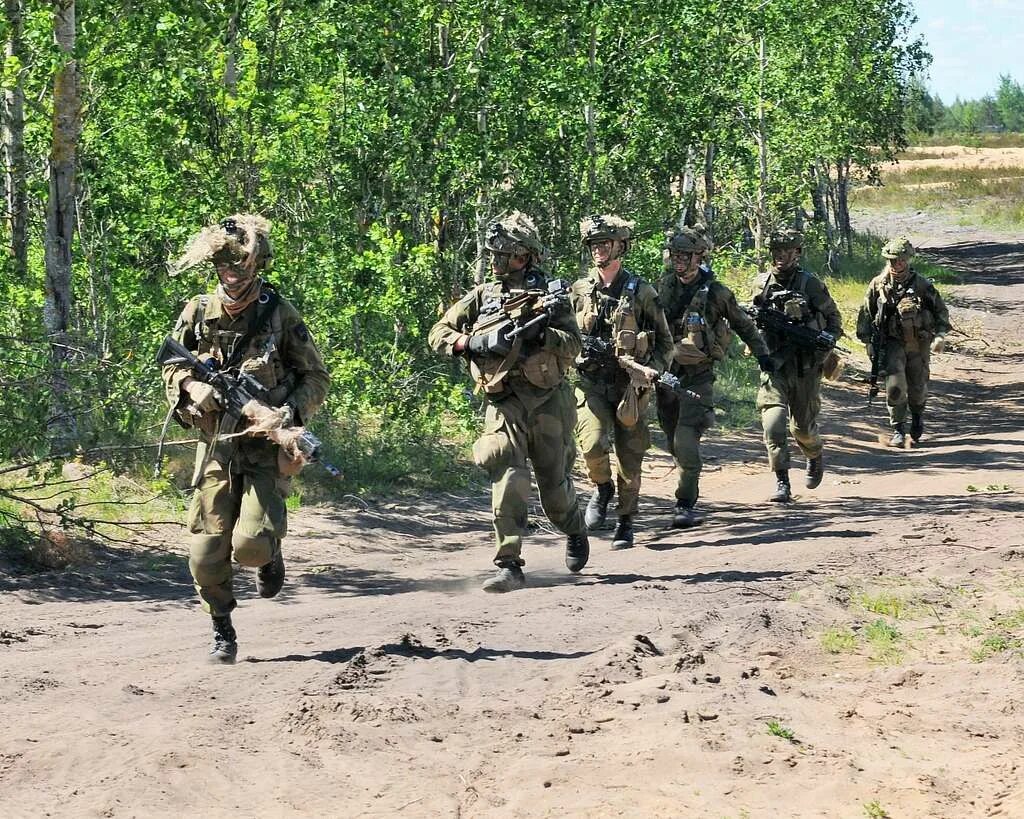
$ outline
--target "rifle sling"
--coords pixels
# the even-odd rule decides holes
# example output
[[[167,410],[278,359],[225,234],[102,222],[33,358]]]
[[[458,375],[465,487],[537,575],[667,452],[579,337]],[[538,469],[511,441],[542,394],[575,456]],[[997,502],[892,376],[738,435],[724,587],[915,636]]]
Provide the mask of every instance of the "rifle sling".
[[[268,283],[264,283],[261,291],[267,295],[267,300],[259,305],[258,312],[244,335],[234,346],[232,354],[223,364],[222,370],[229,371],[238,367],[248,346],[255,336],[265,328],[269,323],[273,312],[279,304],[279,296],[275,288]]]

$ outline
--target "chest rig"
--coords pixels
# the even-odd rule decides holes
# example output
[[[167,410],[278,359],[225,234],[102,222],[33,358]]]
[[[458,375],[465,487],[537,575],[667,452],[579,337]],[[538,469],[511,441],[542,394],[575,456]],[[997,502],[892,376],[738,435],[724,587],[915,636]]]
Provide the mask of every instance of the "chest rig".
[[[680,307],[674,309],[670,321],[674,343],[674,360],[683,366],[699,367],[725,358],[731,341],[732,331],[724,317],[708,318],[708,306],[712,279],[702,273],[702,278],[691,298]]]
[[[624,271],[623,282],[607,290],[602,289],[599,282],[595,281],[578,317],[581,331],[587,335],[595,336],[613,343],[615,356],[629,355],[642,364],[649,360],[653,344],[653,330],[642,330],[636,308],[637,296],[642,280],[637,276]]]
[[[919,352],[923,346],[927,346],[934,334],[931,314],[925,308],[920,280],[916,274],[912,274],[904,283],[887,283],[883,289],[882,298],[895,301],[895,309],[889,320],[889,326],[885,329],[889,337],[901,339],[907,352]]]
[[[224,325],[231,322],[225,311],[218,317],[211,318],[207,315],[210,304],[210,295],[200,295],[193,322],[193,331],[197,344],[198,357],[211,356],[221,369],[249,374],[269,390],[272,403],[276,405],[284,401],[293,386],[294,374],[286,373],[281,348],[283,333],[279,296],[274,288],[264,283],[263,291],[256,303],[256,313],[245,330],[230,329]]]

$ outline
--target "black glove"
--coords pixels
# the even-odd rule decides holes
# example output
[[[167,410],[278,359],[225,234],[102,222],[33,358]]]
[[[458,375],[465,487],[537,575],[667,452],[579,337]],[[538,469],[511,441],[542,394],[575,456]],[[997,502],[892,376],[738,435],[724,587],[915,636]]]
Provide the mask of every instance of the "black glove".
[[[776,366],[774,361],[770,355],[759,355],[757,358],[758,365],[762,372],[771,374],[776,371]]]
[[[536,320],[536,323],[532,324],[522,331],[520,335],[524,343],[539,341],[542,337],[549,321],[549,314],[543,313],[530,321]]]
[[[512,325],[510,321],[495,328],[485,335],[479,335],[471,336],[466,348],[470,355],[496,355],[503,356],[509,354],[513,342],[507,337],[507,333],[511,331]]]

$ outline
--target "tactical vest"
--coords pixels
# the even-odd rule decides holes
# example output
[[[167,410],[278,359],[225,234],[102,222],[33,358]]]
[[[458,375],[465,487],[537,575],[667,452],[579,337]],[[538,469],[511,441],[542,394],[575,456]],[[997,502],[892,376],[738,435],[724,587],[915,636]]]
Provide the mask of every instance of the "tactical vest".
[[[587,335],[595,335],[614,342],[616,355],[630,355],[641,364],[645,364],[650,360],[653,350],[654,332],[650,330],[641,330],[636,311],[637,294],[642,281],[637,275],[628,274],[621,293],[609,313],[598,304],[600,300],[613,301],[611,297],[599,292],[599,282],[594,282],[578,316],[581,331]]]
[[[197,341],[197,357],[210,356],[222,367],[234,359],[238,362],[234,367],[227,367],[250,375],[262,384],[269,392],[269,403],[273,406],[279,406],[294,389],[295,374],[287,370],[282,359],[281,346],[283,335],[283,325],[279,298],[261,325],[254,328],[246,341],[246,333],[222,328],[219,321],[208,321],[206,314],[210,301],[210,295],[200,295],[193,319],[193,333]],[[260,307],[267,304],[272,297],[265,291],[257,301],[255,321],[260,319]],[[246,345],[244,350],[238,350],[240,344]],[[227,316],[226,310],[221,316]]]
[[[732,330],[724,316],[719,318],[711,329],[707,317],[707,307],[712,280],[707,280],[697,290],[680,315],[673,320],[672,327],[674,342],[674,360],[683,366],[696,367],[725,359],[732,337]]]
[[[806,294],[806,289],[811,277],[806,271],[799,269],[793,288],[785,288],[770,275],[765,280],[758,303],[781,310],[788,318],[797,320],[802,324],[818,330],[825,330],[825,318],[812,308]],[[788,290],[795,294],[783,303],[777,304],[777,295]]]
[[[934,335],[934,321],[930,312],[925,307],[922,293],[918,292],[913,285],[918,281],[917,274],[912,274],[905,289],[898,289],[894,286],[889,290],[896,295],[896,308],[886,331],[889,336],[901,339],[907,352],[918,352],[929,344]],[[883,291],[883,297],[887,296]]]

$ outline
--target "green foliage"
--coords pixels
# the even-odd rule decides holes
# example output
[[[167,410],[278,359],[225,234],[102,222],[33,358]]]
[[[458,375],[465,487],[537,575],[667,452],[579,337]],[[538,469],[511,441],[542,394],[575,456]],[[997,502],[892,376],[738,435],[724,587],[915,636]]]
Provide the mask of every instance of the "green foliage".
[[[822,634],[820,639],[823,650],[831,654],[852,653],[856,648],[856,638],[854,634],[850,629],[843,627],[831,627]]]
[[[470,286],[477,265],[479,222],[513,206],[535,215],[562,277],[577,276],[577,221],[583,213],[614,209],[634,219],[643,238],[632,261],[652,279],[659,272],[661,231],[680,216],[680,177],[699,169],[710,144],[715,242],[737,253],[735,267],[749,272],[747,232],[762,203],[782,223],[809,192],[808,170],[819,158],[849,160],[868,168],[905,144],[904,88],[928,58],[908,33],[913,14],[901,0],[817,4],[679,0],[631,5],[628,25],[611,5],[487,4],[467,0],[283,3],[254,0],[225,11],[221,5],[99,0],[78,5],[78,56],[84,112],[79,147],[79,231],[75,245],[69,393],[82,447],[153,440],[165,407],[152,355],[188,297],[211,287],[208,271],[168,279],[163,265],[200,226],[236,210],[258,210],[274,221],[275,281],[303,312],[335,378],[327,405],[313,425],[347,474],[341,491],[450,485],[467,478],[452,462],[476,429],[479,404],[466,394],[464,373],[427,352],[425,337],[439,310]],[[0,460],[27,459],[47,449],[51,352],[40,321],[45,272],[39,229],[33,229],[27,276],[0,271],[0,296],[6,303],[0,398]],[[6,60],[0,80],[8,88],[20,82],[28,98],[25,140],[31,222],[39,226],[46,197],[53,73],[61,58],[53,44],[50,9],[28,5],[23,56]],[[719,381],[724,406],[749,407],[756,370],[751,358],[727,361]],[[730,409],[726,425],[754,420]],[[766,176],[759,170],[759,141],[765,145]]]
[[[880,804],[876,799],[863,805],[864,815],[869,819],[890,819],[890,815]]]
[[[900,646],[903,637],[898,630],[884,619],[880,618],[864,626],[863,634],[871,649],[871,657],[874,661],[884,664],[896,664],[902,660],[902,650]]]
[[[797,743],[794,732],[790,729],[784,726],[775,720],[771,720],[766,723],[767,730],[770,735],[784,739],[792,743]]]

